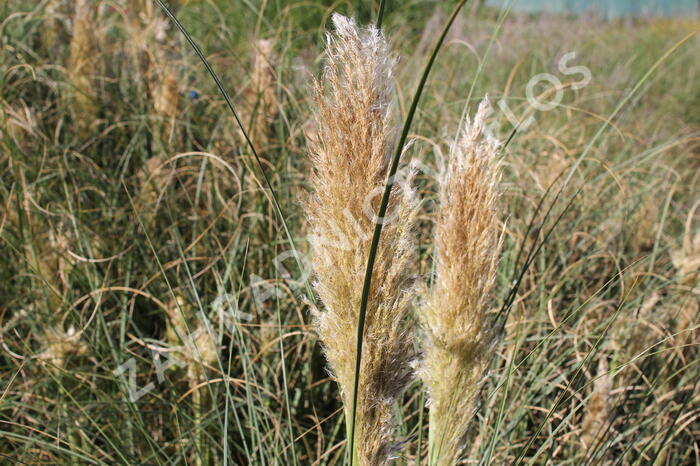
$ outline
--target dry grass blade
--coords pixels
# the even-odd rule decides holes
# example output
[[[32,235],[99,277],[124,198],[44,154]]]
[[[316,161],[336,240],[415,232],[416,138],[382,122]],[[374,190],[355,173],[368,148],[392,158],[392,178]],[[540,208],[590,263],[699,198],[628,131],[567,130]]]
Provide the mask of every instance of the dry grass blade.
[[[263,167],[261,159],[233,104],[233,102],[220,79],[203,53],[179,20],[174,15],[172,11],[164,4],[162,0],[156,0],[158,4],[166,14],[175,24],[200,59],[209,74],[214,81],[217,88],[226,102],[227,107],[234,117],[238,126],[243,134],[246,144],[255,158],[258,167],[265,183],[269,196],[270,201],[274,207],[285,232],[285,235],[293,252],[294,258],[300,269],[304,269],[303,265],[296,249],[292,235],[274,189],[266,172]],[[313,294],[308,283],[305,283],[308,298],[313,300]]]

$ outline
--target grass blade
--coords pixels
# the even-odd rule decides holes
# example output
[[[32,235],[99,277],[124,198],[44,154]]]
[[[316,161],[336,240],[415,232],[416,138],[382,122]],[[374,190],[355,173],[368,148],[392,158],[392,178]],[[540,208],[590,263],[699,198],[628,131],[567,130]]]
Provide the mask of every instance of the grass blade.
[[[377,21],[376,25],[377,29],[381,29],[383,21],[384,13],[386,2],[386,0],[381,0],[381,2],[379,8]]]

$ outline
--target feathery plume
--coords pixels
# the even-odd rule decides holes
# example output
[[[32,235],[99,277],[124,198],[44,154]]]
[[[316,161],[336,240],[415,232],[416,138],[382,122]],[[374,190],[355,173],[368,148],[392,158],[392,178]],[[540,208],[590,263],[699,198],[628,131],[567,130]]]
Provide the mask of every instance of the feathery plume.
[[[79,131],[83,133],[87,130],[94,119],[97,109],[94,99],[94,92],[91,75],[95,65],[97,57],[95,47],[96,40],[95,33],[95,23],[96,11],[95,4],[89,0],[77,0],[75,6],[75,12],[73,20],[73,32],[70,44],[70,54],[68,64],[68,79],[73,89],[70,95],[71,107],[74,114]]]
[[[485,120],[491,108],[487,99],[481,103],[473,122],[467,121],[459,140],[455,142],[450,158],[442,169],[439,184],[439,206],[435,237],[437,255],[435,284],[421,311],[425,332],[424,355],[419,374],[429,392],[431,464],[452,465],[456,463],[463,446],[467,424],[473,413],[475,399],[489,360],[489,330],[486,326],[486,315],[489,297],[494,282],[500,245],[498,237],[499,222],[497,212],[500,171],[496,156],[498,142],[485,133]]]
[[[597,377],[593,384],[593,392],[586,405],[585,414],[583,422],[582,440],[585,447],[589,449],[598,441],[603,433],[603,429],[607,421],[610,411],[610,399],[611,383],[607,358],[603,355],[598,362]]]
[[[179,98],[178,80],[176,72],[172,67],[162,67],[159,71],[153,94],[153,104],[156,115],[162,119],[162,132],[165,139],[170,140],[172,136],[175,118],[178,116]]]
[[[274,54],[274,41],[261,39],[254,42],[252,58],[253,66],[250,83],[246,89],[244,95],[247,113],[254,116],[252,123],[252,140],[256,146],[256,150],[262,153],[262,148],[266,146],[271,134],[272,125],[279,112],[279,104],[276,91],[276,78],[273,66]]]
[[[324,345],[331,370],[340,387],[347,420],[352,418],[353,393],[358,319],[362,287],[375,220],[372,213],[376,212],[387,174],[397,128],[391,109],[393,60],[384,37],[373,27],[359,28],[352,19],[336,14],[332,18],[336,34],[329,35],[323,81],[315,83],[316,133],[306,135],[315,172],[312,176],[313,192],[304,203],[311,231],[312,266],[316,277],[315,288],[323,305],[323,311],[315,311],[316,329]],[[363,465],[382,464],[392,452],[392,406],[411,378],[410,362],[412,347],[409,330],[403,318],[414,296],[413,278],[409,271],[414,252],[413,233],[417,205],[409,176],[405,183],[395,183],[374,269],[374,279],[368,300],[356,417],[356,460]]]
[[[81,333],[72,326],[65,332],[62,323],[54,327],[50,327],[45,330],[43,337],[46,347],[44,351],[37,355],[38,359],[51,365],[53,369],[60,372],[64,367],[69,356],[82,356],[86,354],[88,349],[86,344],[81,341]]]
[[[156,3],[150,0],[129,0],[125,22],[125,28],[129,38],[129,51],[136,71],[146,88],[154,113],[157,118],[153,128],[157,138],[171,146],[175,127],[174,123],[179,111],[179,85],[177,68],[173,46],[168,42],[170,21],[162,12]]]
[[[211,328],[207,323],[207,317],[202,314],[195,315],[193,307],[180,295],[176,295],[166,308],[166,313],[168,317],[166,335],[169,346],[176,349],[174,353],[179,365],[185,365],[187,372],[187,379],[192,397],[194,432],[194,447],[190,463],[195,465],[210,464],[208,457],[208,450],[204,445],[206,441],[202,422],[203,414],[211,400],[202,384],[207,378],[207,367],[217,363],[219,355],[219,349]],[[192,329],[191,334],[187,329]]]
[[[178,295],[168,306],[166,310],[168,317],[166,335],[169,346],[177,349],[176,354],[186,365],[188,381],[191,387],[196,387],[199,382],[205,380],[205,367],[216,363],[218,356],[218,347],[201,316],[194,323],[195,315],[193,308],[185,299]]]

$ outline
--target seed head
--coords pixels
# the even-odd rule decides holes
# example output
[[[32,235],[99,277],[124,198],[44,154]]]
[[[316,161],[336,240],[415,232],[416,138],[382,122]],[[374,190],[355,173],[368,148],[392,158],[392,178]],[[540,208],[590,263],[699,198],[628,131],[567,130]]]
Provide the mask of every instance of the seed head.
[[[495,276],[500,243],[498,234],[499,226],[497,211],[500,170],[496,156],[498,142],[485,132],[485,122],[490,109],[489,100],[483,100],[473,121],[467,121],[452,149],[449,160],[442,166],[439,184],[439,204],[435,236],[436,262],[435,283],[421,311],[425,331],[424,356],[419,372],[428,390],[430,409],[431,453],[438,464],[450,465],[455,464],[462,449],[467,424],[473,413],[475,399],[488,363],[489,346],[491,341],[486,324],[486,314]]]
[[[311,234],[312,265],[316,276],[315,288],[322,302],[322,310],[315,313],[315,323],[333,374],[340,386],[347,420],[352,416],[353,391],[358,318],[364,277],[376,212],[386,178],[397,127],[391,109],[393,60],[384,37],[374,27],[358,28],[354,21],[336,14],[332,17],[336,34],[329,35],[323,79],[315,84],[315,136],[306,135],[315,171],[311,182],[313,190],[305,203]],[[383,464],[392,450],[392,406],[410,379],[411,340],[403,318],[414,296],[411,269],[414,254],[413,229],[416,213],[416,202],[409,175],[405,183],[395,183],[378,250],[367,308],[355,430],[358,459],[362,465]]]

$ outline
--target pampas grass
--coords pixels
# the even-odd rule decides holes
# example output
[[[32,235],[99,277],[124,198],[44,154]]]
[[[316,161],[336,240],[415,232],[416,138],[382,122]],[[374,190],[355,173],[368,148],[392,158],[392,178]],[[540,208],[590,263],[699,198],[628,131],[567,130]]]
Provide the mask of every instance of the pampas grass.
[[[152,111],[156,117],[153,123],[153,131],[157,139],[161,140],[168,147],[172,146],[175,134],[175,121],[179,113],[180,89],[179,68],[169,35],[169,21],[156,4],[149,0],[129,0],[126,13],[124,26],[128,37],[128,49],[137,78],[142,82],[149,97]]]
[[[271,140],[273,124],[279,113],[280,103],[277,97],[276,86],[277,82],[273,65],[274,58],[274,41],[269,39],[259,39],[254,41],[251,60],[253,65],[250,82],[244,93],[246,113],[251,117],[251,136],[258,152],[263,154],[265,145]]]
[[[401,65],[383,66],[387,48],[380,35],[360,28],[333,34],[336,81],[320,78],[324,113],[312,102],[308,77],[326,44],[316,40],[328,11],[298,2],[185,2],[176,15],[200,47],[194,52],[151,0],[89,1],[96,8],[94,62],[86,73],[98,115],[86,137],[80,134],[67,65],[76,0],[3,3],[2,51],[0,237],[0,337],[3,389],[1,452],[19,464],[340,464],[355,446],[355,463],[426,465],[430,429],[433,463],[482,464],[604,464],[612,459],[624,464],[694,464],[700,461],[698,398],[698,209],[693,209],[700,180],[695,88],[700,69],[691,43],[672,48],[694,25],[673,21],[662,35],[648,19],[625,26],[585,19],[505,15],[485,7],[443,48],[435,26],[420,38],[436,2],[419,2],[406,9],[386,0],[385,33],[401,51]],[[437,203],[419,211],[417,259],[411,258],[412,189],[395,185],[384,236],[371,219],[386,179],[385,152],[393,153],[389,173],[403,156],[390,106],[394,97],[404,122],[399,138],[417,138],[409,155],[433,166],[443,128],[455,128],[463,106],[488,92],[497,92],[520,120],[528,114],[526,92],[532,76],[549,71],[562,81],[562,103],[516,134],[502,151],[504,186],[499,217],[508,219],[494,292],[468,272],[485,264],[477,278],[488,281],[498,236],[494,211],[489,242],[478,239],[488,177],[473,167],[446,178],[460,144],[439,178],[426,169],[416,184],[429,198],[461,181],[482,186],[453,197],[448,210]],[[301,295],[310,295],[302,237],[314,233],[319,300],[315,318],[340,387],[324,374],[322,348]],[[490,295],[502,296],[508,336],[489,347]],[[558,72],[557,61],[568,50],[578,53],[569,65],[589,67],[594,79],[587,88],[570,88],[581,77]],[[411,358],[418,359],[417,372],[436,367],[430,392],[417,380],[399,398]],[[410,304],[415,275],[430,271],[437,257],[435,287]],[[353,384],[360,390],[357,436],[345,436],[343,401],[350,420]],[[500,108],[488,121],[501,139],[514,127]],[[415,333],[422,344],[410,342],[412,317],[420,318],[429,304],[435,316]],[[320,164],[311,166],[302,128],[318,143]],[[372,4],[334,4],[369,20]],[[467,230],[462,242],[431,241],[435,229],[454,235]],[[313,213],[302,212],[298,193],[309,188]],[[198,53],[220,78],[213,84],[197,61]],[[252,143],[233,124],[225,109],[234,110]],[[429,419],[453,389],[455,402]],[[376,240],[381,239],[378,270],[371,273]],[[366,337],[363,362],[357,359],[358,335]],[[363,279],[371,300],[356,299]],[[367,310],[367,332],[355,326]],[[257,39],[274,39],[269,54]],[[222,101],[218,84],[232,92]],[[471,262],[453,252],[467,249]]]
[[[67,331],[63,329],[63,324],[59,324],[53,327],[47,328],[42,336],[42,340],[45,345],[45,349],[37,355],[37,359],[48,364],[51,370],[57,373],[64,369],[66,362],[70,356],[82,356],[88,353],[88,348],[86,344],[81,341],[81,332],[70,326]]]
[[[203,314],[196,316],[193,307],[182,296],[178,295],[166,307],[167,321],[166,337],[169,346],[175,349],[175,358],[186,367],[186,376],[192,401],[195,442],[193,453],[193,464],[199,465],[208,463],[208,455],[204,451],[205,436],[202,422],[203,414],[208,406],[209,399],[206,395],[207,368],[217,363],[219,355],[219,348],[212,334],[208,328]]]
[[[195,390],[198,384],[205,380],[205,367],[214,365],[217,361],[218,353],[217,345],[207,329],[205,322],[196,318],[194,310],[185,299],[178,295],[167,307],[166,312],[168,317],[166,335],[169,347],[177,349],[176,354],[178,358],[185,363],[187,371],[187,378],[191,389]]]
[[[80,133],[85,133],[93,121],[97,113],[97,107],[95,101],[95,91],[92,81],[92,73],[97,60],[97,52],[95,46],[97,38],[95,33],[96,11],[94,2],[87,0],[77,0],[75,6],[75,12],[73,20],[73,31],[70,46],[70,54],[67,66],[68,80],[71,87],[69,105]]]
[[[173,133],[175,126],[175,120],[178,116],[180,95],[179,90],[179,81],[175,70],[172,67],[164,66],[159,69],[157,76],[153,93],[153,104],[156,115],[161,120],[159,128],[162,132],[163,139],[167,141],[171,141],[173,137]]]
[[[429,394],[430,418],[429,434],[430,464],[451,465],[456,463],[463,446],[467,423],[474,412],[474,402],[489,360],[489,349],[491,341],[486,323],[489,296],[494,282],[499,249],[497,204],[499,195],[499,166],[496,159],[497,141],[485,133],[485,120],[490,110],[490,103],[486,99],[480,106],[473,122],[468,120],[442,171],[439,183],[439,208],[435,234],[436,260],[436,281],[421,311],[421,315],[425,328],[424,355],[419,372]]]
[[[598,361],[597,376],[593,384],[593,391],[585,406],[581,440],[586,448],[591,448],[601,435],[610,414],[610,399],[611,383],[607,359],[603,357]]]
[[[336,14],[332,17],[336,33],[329,36],[323,80],[315,85],[317,134],[308,141],[315,173],[312,178],[313,192],[304,204],[311,231],[312,266],[316,276],[315,287],[324,309],[315,313],[315,323],[331,369],[340,387],[346,419],[352,419],[353,392],[358,319],[363,279],[374,221],[372,214],[376,209],[387,174],[396,127],[391,110],[392,74],[394,63],[383,35],[374,28],[359,28],[352,20]],[[403,319],[413,298],[413,279],[411,269],[414,251],[412,228],[417,214],[414,193],[407,183],[395,186],[374,271],[375,278],[368,302],[356,417],[356,449],[353,459],[363,465],[382,464],[392,452],[392,407],[411,377],[410,362],[413,345]],[[353,429],[346,421],[348,433]]]

